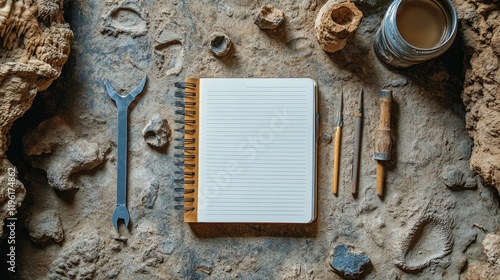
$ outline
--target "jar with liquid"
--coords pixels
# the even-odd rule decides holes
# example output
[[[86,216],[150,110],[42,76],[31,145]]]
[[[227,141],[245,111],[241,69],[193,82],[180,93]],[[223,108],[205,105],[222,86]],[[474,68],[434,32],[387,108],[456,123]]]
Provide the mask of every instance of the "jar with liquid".
[[[434,58],[444,53],[451,45],[456,36],[457,30],[457,14],[450,0],[395,0],[389,7],[375,36],[373,45],[376,56],[382,63],[389,67],[402,68],[411,66]]]

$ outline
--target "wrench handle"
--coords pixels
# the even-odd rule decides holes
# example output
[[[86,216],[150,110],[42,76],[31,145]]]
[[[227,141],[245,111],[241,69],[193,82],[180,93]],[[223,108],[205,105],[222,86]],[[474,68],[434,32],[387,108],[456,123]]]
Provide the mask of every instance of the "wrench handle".
[[[128,144],[127,140],[128,128],[128,106],[122,106],[118,105],[118,137],[117,166],[117,205],[126,205],[127,189],[127,162]]]

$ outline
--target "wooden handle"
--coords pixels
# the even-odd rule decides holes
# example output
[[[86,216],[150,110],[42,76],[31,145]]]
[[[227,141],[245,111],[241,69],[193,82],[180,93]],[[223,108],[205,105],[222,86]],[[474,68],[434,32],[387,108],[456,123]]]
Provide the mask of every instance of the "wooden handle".
[[[333,194],[336,195],[338,194],[339,168],[340,153],[341,133],[342,129],[339,125],[336,129],[334,146],[335,144],[334,155],[333,176]]]
[[[377,160],[389,160],[392,147],[391,130],[391,111],[392,95],[392,91],[382,90],[380,93],[380,108],[381,110],[379,127],[376,134],[375,145],[375,153],[374,158]]]
[[[392,95],[392,91],[388,90],[380,90],[380,120],[379,125],[376,136],[375,143],[375,150],[374,159],[377,160],[376,163],[377,168],[376,175],[376,193],[380,198],[383,194],[384,190],[384,165],[379,161],[385,160],[389,160],[391,155],[392,144],[391,133],[391,111]]]
[[[380,198],[383,194],[384,184],[384,167],[378,160],[376,164],[377,165],[376,174],[376,193]]]

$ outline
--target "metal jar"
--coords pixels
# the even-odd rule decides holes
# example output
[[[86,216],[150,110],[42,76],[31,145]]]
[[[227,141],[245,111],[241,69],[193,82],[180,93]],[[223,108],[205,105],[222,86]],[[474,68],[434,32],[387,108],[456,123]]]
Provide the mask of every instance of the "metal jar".
[[[456,36],[457,30],[457,15],[454,7],[450,0],[395,0],[389,7],[375,36],[373,46],[376,55],[379,60],[388,67],[399,68],[404,68],[430,60],[444,53],[452,44]],[[406,42],[399,32],[397,22],[397,15],[403,3],[406,3],[410,1],[428,1],[432,3],[441,11],[444,18],[444,29],[441,37],[438,43],[434,46],[430,48],[418,48]]]

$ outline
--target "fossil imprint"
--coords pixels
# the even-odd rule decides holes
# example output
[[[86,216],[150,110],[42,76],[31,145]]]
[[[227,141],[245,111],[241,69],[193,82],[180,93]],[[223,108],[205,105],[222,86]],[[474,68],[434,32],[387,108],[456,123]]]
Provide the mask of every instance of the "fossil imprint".
[[[426,211],[411,228],[406,236],[395,246],[395,265],[402,270],[408,272],[418,272],[443,258],[452,252],[454,242],[452,232],[453,223],[451,217],[445,213],[443,214],[430,211]]]

